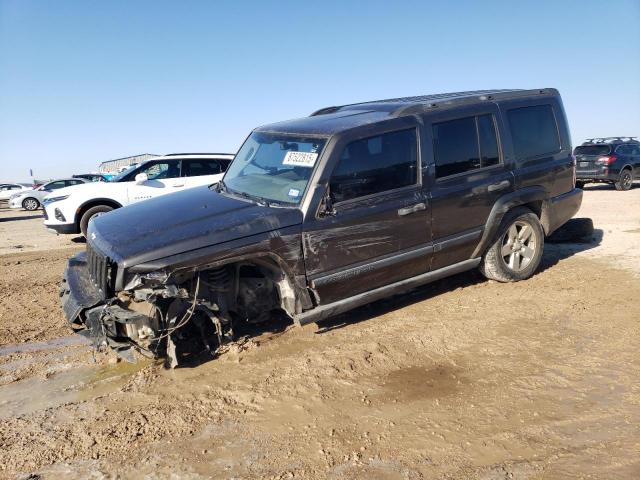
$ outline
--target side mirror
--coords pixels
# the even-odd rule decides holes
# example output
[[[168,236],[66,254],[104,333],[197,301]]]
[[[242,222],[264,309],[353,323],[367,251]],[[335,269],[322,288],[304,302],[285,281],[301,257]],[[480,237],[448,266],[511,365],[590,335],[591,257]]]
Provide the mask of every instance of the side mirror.
[[[135,176],[135,183],[138,184],[142,184],[148,181],[148,177],[146,173],[140,173]]]
[[[332,200],[329,188],[327,189],[321,203],[319,214],[322,217],[331,217],[336,216],[337,213],[333,206],[333,200]]]

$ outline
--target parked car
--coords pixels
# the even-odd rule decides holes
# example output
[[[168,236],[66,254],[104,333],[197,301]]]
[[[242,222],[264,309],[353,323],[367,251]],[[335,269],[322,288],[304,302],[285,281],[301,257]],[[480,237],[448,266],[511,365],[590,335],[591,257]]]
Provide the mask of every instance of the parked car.
[[[4,201],[9,199],[13,195],[28,188],[20,184],[0,184],[0,200]]]
[[[76,186],[87,182],[87,180],[79,178],[65,178],[52,181],[32,189],[21,190],[11,196],[9,200],[9,205],[11,208],[22,209],[32,211],[36,210],[42,206],[44,198],[50,193],[64,188]]]
[[[613,184],[618,191],[625,191],[631,189],[634,181],[640,179],[640,142],[633,137],[603,137],[588,140],[581,145],[575,148],[574,153],[577,163],[577,187],[582,188],[585,184],[597,182]]]
[[[80,174],[72,175],[73,178],[83,178],[91,182],[104,182],[109,181],[109,178],[102,174],[88,173],[90,174]]]
[[[138,165],[132,165],[108,182],[89,183],[73,190],[61,190],[45,198],[45,226],[55,233],[74,234],[81,233],[85,235],[90,220],[95,216],[139,201],[193,187],[203,185],[209,185],[220,180],[233,158],[233,154],[172,154],[150,159]]]
[[[174,367],[185,355],[200,351],[213,352],[246,323],[267,321],[274,312],[283,312],[301,326],[447,276],[477,268],[488,278],[503,282],[523,280],[534,274],[541,260],[545,239],[579,210],[583,192],[575,187],[575,167],[567,123],[560,96],[555,89],[468,92],[387,100],[321,109],[310,117],[263,126],[252,131],[223,178],[216,186],[195,188],[101,215],[89,224],[86,250],[69,260],[62,288],[62,303],[67,320],[80,327],[85,327],[97,345],[109,345],[131,360],[134,349],[148,355],[167,356]]]

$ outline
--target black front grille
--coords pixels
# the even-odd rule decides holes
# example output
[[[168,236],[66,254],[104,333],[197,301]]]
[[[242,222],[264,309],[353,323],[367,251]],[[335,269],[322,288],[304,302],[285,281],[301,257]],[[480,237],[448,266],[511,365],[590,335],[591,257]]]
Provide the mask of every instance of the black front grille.
[[[109,258],[103,255],[96,250],[87,242],[87,263],[90,279],[93,284],[100,292],[105,299],[109,292],[110,294],[110,280],[112,267]]]

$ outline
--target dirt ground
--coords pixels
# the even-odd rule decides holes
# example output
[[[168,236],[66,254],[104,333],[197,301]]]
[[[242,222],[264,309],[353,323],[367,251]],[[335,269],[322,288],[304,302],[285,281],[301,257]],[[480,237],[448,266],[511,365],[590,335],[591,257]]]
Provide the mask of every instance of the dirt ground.
[[[592,244],[547,245],[542,267],[531,280],[512,284],[490,283],[474,272],[456,276],[316,325],[280,328],[239,341],[218,359],[192,368],[169,370],[151,363],[119,364],[108,353],[95,355],[79,335],[70,335],[58,303],[58,283],[67,258],[84,245],[43,231],[42,218],[10,219],[29,216],[21,212],[0,212],[0,478],[257,478],[402,479],[640,479],[640,187],[625,193],[602,187],[587,187],[580,216],[593,218],[596,230]]]

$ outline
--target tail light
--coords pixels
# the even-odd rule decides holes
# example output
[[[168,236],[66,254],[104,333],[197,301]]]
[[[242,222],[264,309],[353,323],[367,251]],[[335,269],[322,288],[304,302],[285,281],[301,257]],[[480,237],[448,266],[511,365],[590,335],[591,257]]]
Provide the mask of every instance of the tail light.
[[[615,162],[618,158],[614,155],[611,155],[607,156],[598,157],[597,162],[598,163],[608,166]]]

